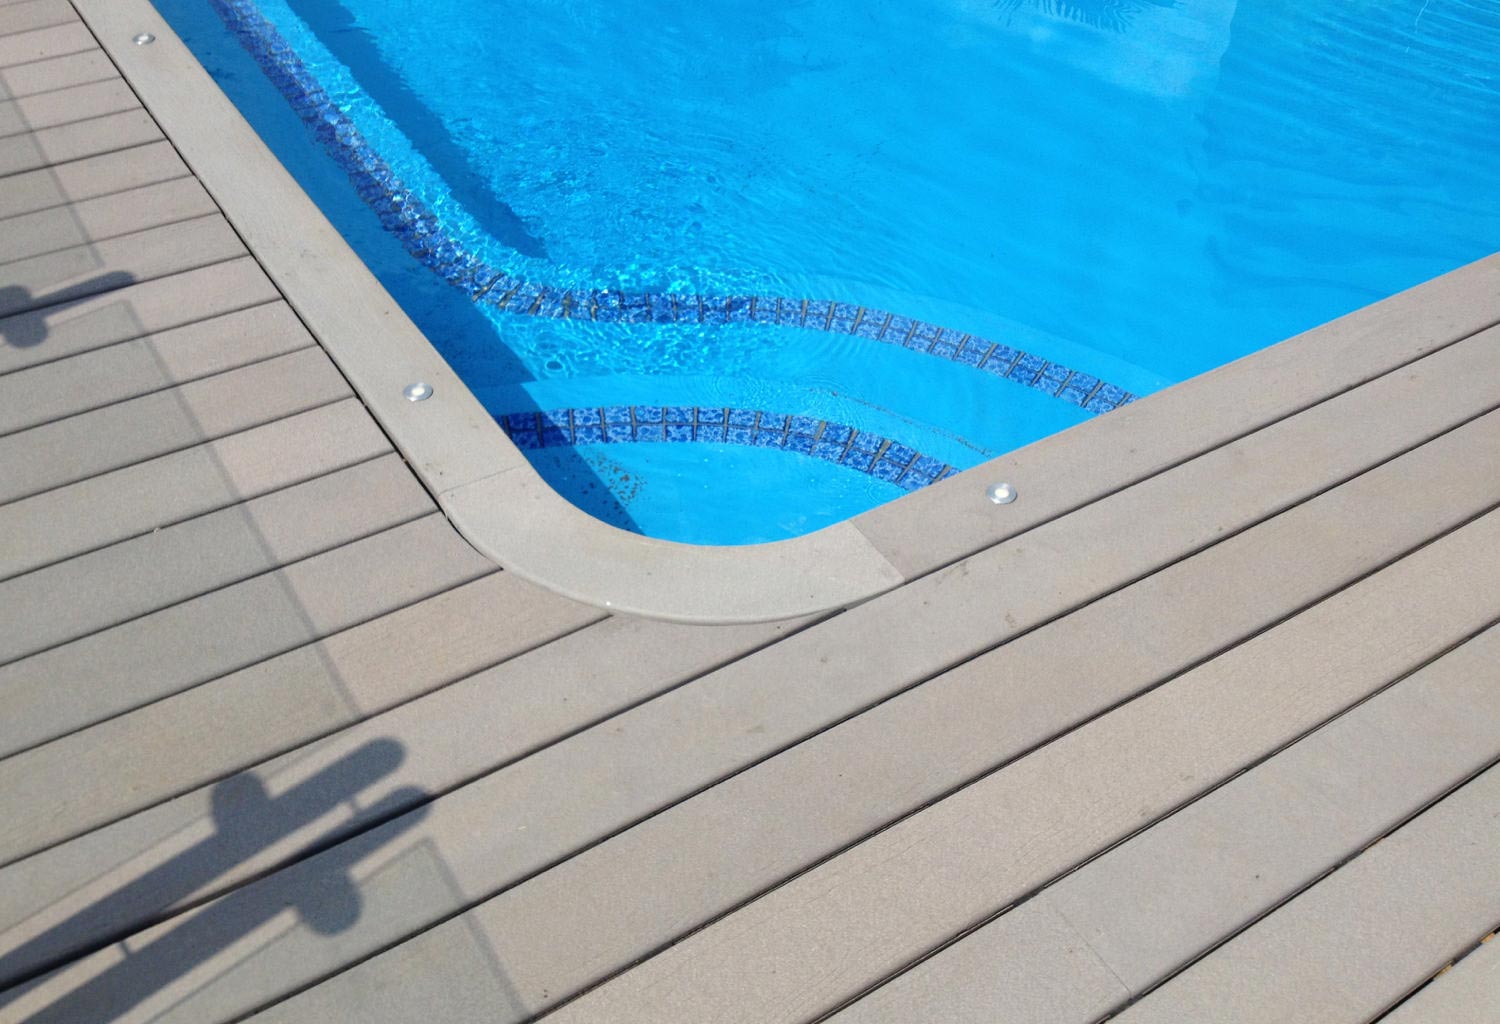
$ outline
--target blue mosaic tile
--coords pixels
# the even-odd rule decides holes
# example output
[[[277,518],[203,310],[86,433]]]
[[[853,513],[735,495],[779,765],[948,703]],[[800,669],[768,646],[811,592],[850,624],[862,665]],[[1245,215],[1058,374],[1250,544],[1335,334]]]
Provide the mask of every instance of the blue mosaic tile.
[[[1090,396],[1090,391],[1085,389],[1070,381],[1062,390],[1057,393],[1057,397],[1074,405],[1083,406]]]
[[[834,462],[840,461],[844,453],[844,445],[834,442],[819,440],[812,445],[811,453],[814,457]]]
[[[658,323],[675,323],[677,318],[677,313],[673,296],[661,294],[653,294],[648,297],[652,321]]]
[[[598,426],[602,423],[601,412],[598,408],[576,408],[572,410],[574,426],[591,425]]]
[[[855,432],[853,439],[850,443],[851,450],[859,450],[874,453],[887,441],[882,436],[861,432]]]
[[[792,419],[790,416],[761,411],[758,415],[758,425],[761,430],[770,430],[782,433],[786,432]]]
[[[598,426],[581,426],[575,429],[575,445],[604,443],[606,436],[605,430]]]
[[[779,301],[779,309],[778,324],[785,325],[803,326],[804,302],[800,300],[793,300],[784,298]]]
[[[1075,371],[1069,382],[1068,387],[1078,388],[1084,391],[1086,395],[1090,395],[1101,385],[1101,381],[1096,377],[1083,373]]]
[[[572,410],[565,409],[544,411],[539,414],[543,428],[554,427],[565,430],[571,429],[571,416]]]
[[[693,440],[693,428],[690,424],[670,423],[665,426],[665,439],[670,442],[689,442]]]
[[[608,423],[604,429],[604,439],[610,443],[623,443],[632,441],[634,437],[634,428],[628,421],[624,423],[612,422]]]
[[[1071,370],[1058,364],[1048,364],[1036,380],[1032,382],[1031,386],[1055,395],[1064,386],[1071,374]]]
[[[804,326],[815,329],[825,329],[827,324],[831,308],[831,303],[824,301],[810,301],[806,302],[806,311],[804,317]]]
[[[848,443],[853,433],[852,428],[844,425],[825,422],[823,432],[819,437],[819,441],[833,442],[842,446]]]
[[[508,432],[508,435],[517,448],[528,450],[538,449],[542,447],[540,436],[535,430],[527,431],[520,431]]]
[[[1096,397],[1112,406],[1116,406],[1123,403],[1128,396],[1124,390],[1114,385],[1108,384],[1101,384],[1096,393]]]
[[[915,459],[918,453],[909,447],[893,442],[883,455],[883,459],[899,463],[903,469]]]
[[[964,343],[954,357],[958,361],[970,366],[976,367],[980,366],[991,347],[991,343],[970,336]]]
[[[728,423],[734,426],[755,427],[758,415],[755,410],[739,409],[730,409],[728,413]]]
[[[696,411],[696,418],[699,425],[710,424],[721,426],[727,423],[728,408],[715,408],[699,407]]]
[[[545,426],[541,432],[541,444],[546,447],[571,445],[572,441],[570,432],[552,426]]]
[[[635,429],[635,440],[639,442],[653,441],[658,442],[665,440],[665,429],[662,423],[642,423],[638,422]]]
[[[597,320],[607,322],[612,322],[620,319],[623,314],[622,296],[617,292],[602,290],[595,293],[596,307],[595,315]]]
[[[750,321],[750,297],[730,297],[727,302],[726,315],[728,322],[735,323],[742,323]]]
[[[957,344],[940,339],[934,343],[928,350],[930,354],[942,358],[952,360],[957,354]]]
[[[667,423],[686,423],[690,424],[694,421],[696,410],[692,407],[664,407],[664,417]]]
[[[726,441],[730,443],[745,445],[751,444],[753,439],[754,431],[748,428],[731,426],[727,429],[725,437]]]
[[[1118,406],[1114,403],[1109,401],[1101,396],[1097,394],[1085,401],[1083,408],[1087,411],[1096,414],[1100,414],[1111,411]]]
[[[772,430],[759,430],[753,440],[754,446],[782,448],[786,443],[786,437],[784,433]]]
[[[1028,384],[1039,375],[1046,365],[1046,361],[1037,356],[1025,354],[1018,359],[1007,375],[1008,379],[1024,384]]]
[[[662,407],[650,406],[633,406],[635,420],[639,423],[649,423],[658,424],[664,422],[664,411]]]
[[[625,406],[604,407],[602,411],[605,422],[610,425],[629,425],[632,420],[631,407]]]
[[[890,318],[890,314],[880,311],[866,310],[864,314],[855,328],[854,333],[859,336],[873,340],[880,338]]]
[[[927,455],[919,455],[910,465],[909,472],[930,478],[935,476],[943,470],[945,464]]]
[[[724,441],[726,437],[726,429],[722,425],[714,424],[701,424],[697,427],[696,440],[703,442],[715,443]]]
[[[643,323],[650,322],[652,318],[652,310],[646,296],[638,295],[624,295],[621,302],[621,321],[628,323]]]
[[[512,291],[496,298],[496,304],[506,309],[524,313],[529,313],[541,296],[542,290],[539,286],[528,283],[522,283]]]
[[[785,450],[806,454],[810,454],[814,443],[810,435],[803,434],[792,434],[786,439]]]
[[[820,423],[816,418],[805,416],[792,416],[790,422],[790,431],[794,434],[805,435],[810,437],[816,434]]]
[[[941,329],[933,324],[920,322],[915,324],[912,332],[905,342],[907,348],[928,351]]]
[[[711,324],[722,324],[727,322],[726,305],[727,301],[724,297],[712,296],[700,296],[700,315],[702,323]]]
[[[893,314],[882,335],[880,340],[899,345],[904,345],[907,339],[917,322],[908,317]]]
[[[523,430],[536,431],[538,427],[538,418],[536,413],[532,412],[516,413],[506,415],[503,419],[502,425],[507,431],[516,430]]]
[[[851,449],[842,458],[842,463],[865,472],[870,472],[876,460],[876,456],[873,451]]]
[[[870,473],[880,479],[893,483],[897,482],[906,469],[906,464],[894,462],[886,458],[881,458],[871,466]]]

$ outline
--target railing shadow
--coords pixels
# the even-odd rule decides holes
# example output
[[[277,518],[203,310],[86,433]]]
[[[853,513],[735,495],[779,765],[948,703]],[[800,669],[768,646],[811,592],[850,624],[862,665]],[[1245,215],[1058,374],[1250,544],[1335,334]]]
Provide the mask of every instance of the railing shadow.
[[[30,348],[42,344],[49,336],[47,318],[65,307],[79,303],[102,293],[122,288],[135,283],[136,277],[130,273],[117,271],[103,274],[48,293],[36,294],[29,288],[18,285],[0,285],[0,343],[17,348]]]
[[[395,740],[379,739],[361,747],[278,796],[270,796],[259,779],[247,772],[227,779],[212,790],[213,834],[0,958],[0,985],[12,986],[0,994],[0,1008],[26,995],[32,982],[60,966],[124,940],[156,920],[168,917],[203,887],[341,805],[350,804],[367,830],[338,842],[351,825],[341,822],[329,841],[314,841],[297,853],[300,859],[320,854],[310,862],[308,875],[285,901],[266,900],[248,883],[187,916],[181,924],[137,950],[125,949],[124,958],[25,1018],[34,1024],[68,1024],[119,1017],[214,958],[288,908],[293,910],[316,935],[333,936],[356,924],[363,904],[350,872],[357,863],[425,818],[428,794],[416,787],[399,787],[366,807],[355,803],[360,793],[396,770],[406,754]],[[399,815],[399,824],[373,828]]]

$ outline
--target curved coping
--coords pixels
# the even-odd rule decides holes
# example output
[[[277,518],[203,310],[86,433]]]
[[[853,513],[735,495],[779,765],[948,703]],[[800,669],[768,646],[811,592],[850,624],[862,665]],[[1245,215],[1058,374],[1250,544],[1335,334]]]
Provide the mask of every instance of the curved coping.
[[[407,186],[340,107],[253,0],[210,0],[211,6],[335,162],[347,173],[355,190],[412,257],[473,300],[517,314],[599,322],[678,324],[756,323],[846,334],[902,347],[972,367],[1046,393],[1098,415],[1134,400],[1136,395],[1096,377],[1010,346],[902,315],[849,303],[763,295],[745,296],[666,293],[632,294],[610,289],[567,289],[521,280],[470,252],[414,190]]]
[[[75,0],[75,6],[259,262],[340,369],[462,536],[503,567],[552,590],[603,608],[686,622],[750,622],[786,619],[846,607],[898,586],[914,575],[896,567],[902,557],[859,527],[871,512],[790,540],[730,547],[690,545],[644,537],[609,526],[572,505],[552,490],[251,128],[148,0]],[[426,381],[434,390],[426,401],[408,401],[402,392],[413,381]],[[154,45],[138,46],[130,41],[141,31],[155,35]]]

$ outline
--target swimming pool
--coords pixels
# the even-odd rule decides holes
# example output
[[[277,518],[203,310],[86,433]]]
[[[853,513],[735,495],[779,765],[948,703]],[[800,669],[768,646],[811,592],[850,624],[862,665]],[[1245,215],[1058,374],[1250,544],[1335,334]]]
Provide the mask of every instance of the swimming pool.
[[[1119,0],[774,4],[422,4],[320,0],[170,0],[158,4],[284,161],[559,493],[609,522],[652,535],[714,544],[776,539],[824,526],[1496,249],[1497,110],[1492,58],[1500,26],[1495,6],[1448,3],[1316,6]]]

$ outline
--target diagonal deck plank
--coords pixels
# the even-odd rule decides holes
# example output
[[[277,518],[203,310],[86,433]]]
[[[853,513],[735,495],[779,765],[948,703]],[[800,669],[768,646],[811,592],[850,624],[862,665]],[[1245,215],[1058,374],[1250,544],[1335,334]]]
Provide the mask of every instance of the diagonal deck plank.
[[[168,141],[156,142],[11,176],[0,191],[0,218],[14,218],[118,193],[160,182],[187,176],[189,172]]]
[[[224,219],[216,213],[97,242],[79,245],[2,265],[7,284],[0,296],[0,317],[7,318],[116,289],[128,284],[162,278],[233,259],[246,253],[242,244]]]
[[[116,78],[88,84],[84,84],[8,101],[0,101],[0,139],[30,132],[137,109],[141,104],[122,79]]]
[[[654,1021],[668,1018],[773,1021],[805,1020],[833,1010],[946,941],[1283,746],[1500,618],[1500,513],[1492,513],[1301,615],[880,833],[559,1010],[556,1021]]]
[[[0,376],[0,436],[58,420],[307,348],[317,344],[284,303],[274,302],[199,321]]]
[[[146,111],[137,109],[58,126],[0,140],[0,181],[5,177],[159,141],[164,137]]]
[[[1496,1007],[1500,1007],[1500,946],[1491,932],[1479,948],[1459,962],[1455,968],[1442,974],[1387,1016],[1380,1018],[1381,1024],[1490,1024],[1495,1018]]]
[[[0,69],[0,100],[20,99],[37,94],[119,77],[117,69],[101,50],[95,49]]]
[[[390,444],[352,399],[0,507],[0,580],[30,571],[364,461],[390,450]],[[93,510],[87,518],[69,513],[81,507]]]
[[[641,949],[661,946],[845,845],[1099,712],[1275,623],[1278,616],[1323,597],[1428,540],[1428,531],[1449,529],[1500,503],[1497,483],[1458,493],[1442,481],[1467,476],[1481,452],[1500,441],[1500,413],[1494,414],[1186,562],[1030,634],[837,727],[508,892],[440,931],[453,933],[479,927],[504,965],[518,1006],[488,1008],[492,1020],[517,1020],[600,979],[601,973],[624,968]],[[359,991],[400,968],[403,957],[420,957],[454,938],[434,933],[337,978],[320,1011],[343,1000],[360,1006]],[[1390,491],[1430,494],[1427,508],[1372,513],[1358,536],[1342,528],[1352,510],[1371,509]],[[1258,578],[1256,566],[1282,563],[1304,549],[1310,536],[1321,540],[1300,573],[1271,581]],[[618,772],[601,750],[602,776]],[[463,979],[447,976],[443,984],[463,991]],[[580,762],[573,775],[580,782],[591,769]],[[756,827],[726,828],[728,822],[756,822]],[[786,793],[809,790],[789,805]]]
[[[16,662],[0,668],[0,687],[15,715],[0,723],[0,755],[12,754],[275,655],[494,571],[494,566],[461,541],[440,516],[429,516]]]
[[[181,177],[65,206],[58,206],[0,221],[0,262],[21,260],[81,245],[139,233],[150,228],[206,217],[218,210],[196,179]]]
[[[1424,439],[1435,415],[1452,424],[1496,404],[1497,395],[1477,389],[1468,412],[1450,403],[1435,408],[1425,389],[1441,389],[1458,367],[1492,365],[1498,354],[1492,336],[1481,335],[1261,433],[1031,533],[1023,545],[1006,545],[906,588],[899,598],[876,599],[609,724],[445,798],[418,814],[422,824],[393,822],[386,830],[411,830],[407,844],[439,843],[454,895],[435,893],[398,915],[370,914],[334,939],[311,945],[286,943],[287,959],[276,971],[236,975],[236,982],[200,996],[196,1013],[242,1013],[241,999],[266,999],[386,945],[439,916],[466,892],[479,897],[697,789],[912,683],[1098,595],[1222,537],[1232,522],[1254,523],[1284,506],[1284,494],[1299,487],[1297,455],[1313,443],[1358,466],[1382,447],[1389,457]],[[1131,547],[1107,552],[1118,560],[1104,565],[1096,538],[1120,534],[1110,514],[1141,523],[1141,509],[1181,506],[1181,493],[1200,496],[1195,518],[1154,519],[1158,535],[1136,530]],[[501,794],[510,793],[506,815],[539,813],[537,794],[551,791],[570,795],[545,805],[549,828],[475,835],[465,822],[499,813]],[[908,609],[918,590],[941,625],[922,649],[898,642]],[[997,623],[975,588],[999,573],[1017,589],[1008,620]],[[281,894],[316,867],[315,858],[245,890]],[[1091,577],[1067,561],[1072,550],[1086,551]],[[1379,407],[1384,430],[1373,430],[1359,410]],[[1328,483],[1326,460],[1306,478]],[[579,779],[602,773],[600,784],[579,788]],[[682,720],[701,723],[686,735],[677,726]],[[729,717],[728,696],[740,704]]]
[[[0,37],[78,21],[78,17],[68,0],[24,0],[18,3],[6,5],[0,12]]]
[[[0,318],[0,338],[9,343],[0,347],[0,374],[48,362],[279,299],[279,294],[252,259],[245,257],[125,287],[27,313]]]
[[[1354,1024],[1377,1016],[1471,944],[1500,918],[1500,859],[1492,854],[1500,838],[1500,768],[1493,768],[1120,1015],[1121,1024],[1175,1023],[1208,1015],[1227,1024],[1252,1021],[1281,1024]]]
[[[0,504],[18,500],[327,405],[349,397],[348,384],[320,349],[306,348],[242,368],[108,406],[0,438]]]
[[[1028,902],[1032,916],[1012,910],[834,1016],[840,1024],[910,1021],[926,1016],[959,1024],[990,1019],[984,1008],[1017,1005],[1035,977],[1050,976],[1053,990],[1090,985],[1094,968],[1105,967],[1118,992],[1113,1003],[1070,1013],[1054,1005],[1045,1017],[1055,1024],[1091,1024],[1292,896],[1500,758],[1500,629],[1493,628],[1179,813],[1069,875]],[[1089,952],[1075,978],[1040,961],[1032,933],[1036,914],[1065,922],[1071,943]]]
[[[71,23],[0,36],[0,69],[98,49],[96,41],[85,26],[75,18]]]
[[[405,523],[435,510],[431,501],[396,456],[390,455],[143,536],[0,584],[0,603],[15,610],[0,626],[0,664],[16,660],[233,583]]]

